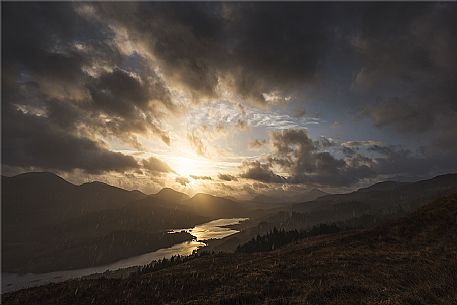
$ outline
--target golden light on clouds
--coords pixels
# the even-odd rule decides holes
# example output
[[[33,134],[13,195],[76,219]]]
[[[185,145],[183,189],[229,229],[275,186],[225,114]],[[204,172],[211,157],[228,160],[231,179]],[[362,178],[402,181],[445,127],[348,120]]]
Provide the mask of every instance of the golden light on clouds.
[[[169,163],[172,168],[179,174],[183,176],[198,175],[204,175],[209,173],[214,170],[214,162],[210,160],[202,158],[193,158],[187,157],[180,156],[174,157],[169,158]]]
[[[13,4],[7,7],[5,37],[2,118],[3,167],[11,174],[27,171],[50,171],[66,175],[76,181],[91,178],[150,192],[169,187],[188,190],[197,188],[236,194],[262,183],[273,189],[285,184],[309,188],[350,188],[386,177],[423,177],[448,171],[455,166],[455,92],[454,45],[444,43],[453,40],[454,16],[438,5],[431,15],[416,13],[400,18],[398,28],[407,29],[424,24],[418,32],[371,33],[374,38],[358,28],[361,24],[342,24],[322,11],[283,6],[251,11],[250,6],[219,4],[190,7],[180,5],[147,3],[108,5],[100,3],[76,3],[69,5],[38,5],[29,11]],[[303,27],[290,26],[285,20],[296,20],[296,14],[302,14]],[[427,60],[418,60],[410,54],[424,54]],[[341,12],[350,18],[354,9]],[[423,135],[418,141],[410,135],[415,133]],[[339,49],[345,52],[344,56],[336,56]],[[276,14],[280,8],[287,15]],[[399,86],[407,79],[409,86]],[[386,58],[376,65],[377,58]],[[20,20],[34,20],[25,24]]]

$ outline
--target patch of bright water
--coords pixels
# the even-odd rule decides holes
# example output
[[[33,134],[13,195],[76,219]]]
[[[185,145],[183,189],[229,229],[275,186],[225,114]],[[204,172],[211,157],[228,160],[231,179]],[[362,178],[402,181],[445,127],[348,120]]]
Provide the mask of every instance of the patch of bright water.
[[[195,236],[196,240],[179,243],[167,248],[160,249],[152,252],[123,259],[113,263],[101,266],[79,269],[58,271],[46,273],[29,273],[25,274],[9,273],[2,273],[2,293],[14,291],[24,288],[38,286],[54,282],[61,282],[66,280],[78,278],[97,273],[102,273],[109,270],[114,270],[149,264],[151,261],[178,255],[185,256],[192,254],[193,251],[205,246],[204,240],[213,239],[220,239],[234,234],[239,231],[225,227],[225,226],[237,224],[248,218],[234,218],[230,219],[219,219],[204,224],[198,225],[193,228],[171,230],[170,233],[185,231]]]

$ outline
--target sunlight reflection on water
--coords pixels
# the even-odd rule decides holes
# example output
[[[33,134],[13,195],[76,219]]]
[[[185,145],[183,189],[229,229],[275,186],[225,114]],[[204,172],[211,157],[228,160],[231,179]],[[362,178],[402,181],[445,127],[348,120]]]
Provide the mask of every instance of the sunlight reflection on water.
[[[2,293],[13,291],[28,287],[32,287],[46,284],[54,282],[61,282],[67,280],[81,277],[96,273],[102,273],[109,270],[116,270],[122,268],[145,265],[154,260],[165,258],[169,258],[174,255],[188,256],[194,251],[201,247],[205,246],[204,240],[213,239],[220,239],[239,232],[239,231],[224,227],[229,225],[238,224],[248,218],[233,218],[231,219],[219,219],[200,225],[198,225],[193,228],[169,230],[170,233],[185,231],[195,236],[197,240],[188,241],[176,244],[171,247],[124,259],[118,261],[107,265],[81,269],[57,271],[46,273],[29,273],[25,274],[9,273],[2,273]]]

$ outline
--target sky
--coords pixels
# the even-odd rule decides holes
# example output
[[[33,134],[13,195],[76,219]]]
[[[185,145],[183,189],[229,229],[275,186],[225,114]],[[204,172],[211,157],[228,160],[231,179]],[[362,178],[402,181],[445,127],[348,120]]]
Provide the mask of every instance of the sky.
[[[417,180],[457,171],[457,8],[455,3],[263,3],[255,2],[169,3],[145,2],[133,3],[2,3],[2,174],[11,175],[31,171],[51,171],[75,183],[99,180],[119,187],[153,193],[166,186],[191,194],[202,192],[246,199],[261,194],[280,196],[318,188],[330,192],[344,192],[385,180]]]

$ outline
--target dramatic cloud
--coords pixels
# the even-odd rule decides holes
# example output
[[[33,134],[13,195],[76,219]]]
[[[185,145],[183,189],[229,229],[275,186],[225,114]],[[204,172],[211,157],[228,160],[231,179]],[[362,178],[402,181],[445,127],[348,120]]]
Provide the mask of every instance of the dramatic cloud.
[[[168,172],[174,173],[174,170],[164,162],[154,157],[150,157],[149,159],[146,159],[142,161],[143,167],[149,171],[153,172],[164,173],[170,173]]]
[[[353,41],[353,45],[363,65],[354,81],[354,87],[358,90],[363,90],[377,100],[374,104],[368,106],[365,113],[371,118],[377,127],[394,129],[402,133],[417,134],[440,133],[444,132],[451,137],[457,137],[457,125],[455,119],[457,115],[457,91],[455,87],[457,80],[457,62],[455,54],[457,50],[457,43],[454,38],[457,34],[456,7],[452,4],[425,4],[414,6],[398,4],[394,5],[380,5],[364,10],[364,18],[361,22],[360,31]],[[453,133],[447,132],[450,124],[442,124],[443,121],[448,122],[453,121]],[[384,18],[389,13],[389,22]],[[402,29],[400,33],[392,29]]]
[[[263,184],[276,190],[283,184],[303,189],[307,186],[350,187],[365,182],[400,176],[420,178],[457,170],[457,86],[457,9],[455,3],[223,3],[171,3],[148,2],[126,3],[73,3],[3,3],[2,9],[2,165],[22,170],[36,169],[62,171],[68,174],[78,172],[125,177],[135,179],[147,173],[159,173],[150,188],[178,183],[186,187],[190,182],[188,177],[178,177],[169,165],[185,164],[190,177],[221,192],[237,190],[260,191]],[[150,155],[164,156],[164,162]]]
[[[232,175],[228,174],[218,174],[218,179],[225,181],[238,181],[238,178]]]
[[[197,180],[212,180],[212,177],[208,176],[204,176],[190,175],[191,178]]]
[[[253,149],[258,149],[262,147],[262,146],[266,144],[266,140],[259,140],[257,139],[249,143],[249,147]]]
[[[243,172],[240,177],[266,182],[278,183],[286,181],[286,179],[274,173],[271,169],[269,164],[261,163],[258,161],[246,161],[242,163],[242,168]]]
[[[80,6],[72,4],[34,4],[17,3],[4,6],[4,20],[2,81],[4,110],[2,114],[3,135],[4,143],[4,164],[25,167],[66,170],[81,169],[88,171],[117,171],[137,167],[135,159],[110,151],[97,136],[114,136],[140,148],[137,135],[150,133],[158,135],[166,144],[171,143],[168,134],[160,128],[155,103],[162,103],[165,109],[173,109],[169,91],[161,80],[152,70],[145,68],[136,71],[129,66],[130,71],[123,68],[123,59],[118,50],[104,35],[109,32],[109,28],[96,21],[83,18],[78,12]]]
[[[373,163],[371,159],[363,159],[359,155],[351,159],[337,159],[328,152],[319,149],[330,145],[322,145],[320,141],[314,141],[310,139],[306,130],[302,129],[291,129],[274,132],[271,139],[274,150],[267,158],[265,164],[258,161],[250,162],[244,162],[242,166],[244,170],[242,177],[264,182],[285,183],[302,183],[323,186],[341,186],[350,185],[361,179],[375,176],[371,167]],[[274,168],[278,168],[282,172],[286,172],[285,176],[278,175],[274,172]]]
[[[329,44],[331,29],[324,20],[328,20],[333,11],[326,9],[324,5],[296,3],[285,5],[273,3],[265,3],[261,5],[246,3],[189,3],[179,5],[164,3],[142,3],[123,7],[105,5],[98,8],[99,13],[108,18],[114,19],[128,29],[130,35],[143,43],[159,61],[162,68],[172,79],[181,83],[195,94],[208,97],[216,96],[221,84],[232,89],[243,98],[255,102],[264,103],[281,99],[281,94],[288,88],[299,86],[300,82],[312,81],[315,77],[319,63]],[[144,19],[152,22],[143,23]],[[133,15],[137,18],[127,18]]]
[[[107,149],[104,144],[85,138],[73,135],[55,126],[50,126],[46,119],[36,115],[23,113],[19,110],[10,110],[8,118],[3,121],[3,131],[7,125],[8,134],[7,132],[2,140],[2,161],[4,165],[15,166],[25,168],[37,168],[68,171],[75,169],[81,169],[90,173],[94,173],[104,171],[121,171],[138,168],[138,165],[134,158]]]
[[[182,186],[186,186],[189,182],[190,184],[190,180],[184,177],[176,177],[175,181],[182,185]]]
[[[197,135],[193,133],[189,133],[187,136],[187,138],[193,148],[197,154],[201,156],[205,156],[206,152],[206,148],[202,141]]]

